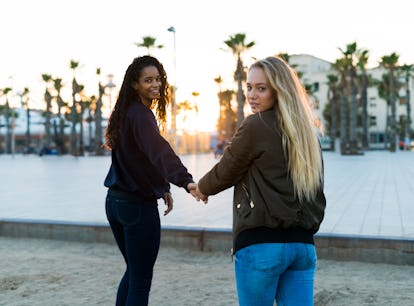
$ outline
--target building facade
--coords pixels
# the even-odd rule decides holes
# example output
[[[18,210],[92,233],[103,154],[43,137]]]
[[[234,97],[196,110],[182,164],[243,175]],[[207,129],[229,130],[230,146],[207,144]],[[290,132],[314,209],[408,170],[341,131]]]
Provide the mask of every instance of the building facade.
[[[313,105],[318,118],[325,126],[326,124],[323,113],[328,103],[328,80],[327,76],[335,73],[330,62],[324,60],[311,55],[301,54],[296,55],[291,55],[289,59],[290,64],[299,72],[302,74],[301,78],[302,82],[311,86],[313,90]],[[370,143],[370,148],[381,148],[385,142],[385,138],[387,125],[387,118],[391,113],[390,108],[387,104],[387,101],[379,97],[377,86],[372,86],[368,88],[368,108]],[[406,121],[407,110],[406,97],[406,88],[404,83],[400,89],[396,105],[396,116],[397,126],[402,122]],[[379,67],[366,70],[368,74],[372,79],[380,80],[386,72],[385,68]],[[411,93],[414,88],[414,82],[412,77],[409,82],[409,89]],[[411,122],[414,122],[414,113],[411,111]],[[405,83],[404,79],[399,82]],[[411,134],[413,128],[411,123]],[[410,104],[413,105],[413,100]]]

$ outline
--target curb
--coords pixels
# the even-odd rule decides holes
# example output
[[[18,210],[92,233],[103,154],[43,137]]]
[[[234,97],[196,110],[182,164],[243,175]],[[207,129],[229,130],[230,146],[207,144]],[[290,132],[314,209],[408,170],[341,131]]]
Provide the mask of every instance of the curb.
[[[315,244],[319,258],[341,261],[354,261],[403,265],[414,265],[414,239],[401,239],[397,237],[390,237],[343,235],[315,234]],[[0,220],[0,236],[18,238],[30,238],[51,239],[91,243],[102,243],[115,244],[109,225],[105,224],[77,223],[71,223],[50,221],[20,220]],[[232,241],[232,234],[230,229],[222,229],[190,227],[162,227],[161,242],[161,247],[170,247],[209,252],[226,252],[231,253]]]

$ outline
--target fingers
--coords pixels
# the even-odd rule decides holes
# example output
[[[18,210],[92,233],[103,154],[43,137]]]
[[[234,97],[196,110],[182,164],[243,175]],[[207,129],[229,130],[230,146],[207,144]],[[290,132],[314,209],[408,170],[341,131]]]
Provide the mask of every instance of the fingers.
[[[195,192],[198,198],[199,197],[204,203],[205,204],[209,203],[208,202],[208,196],[204,195],[200,190],[198,185],[197,183]]]
[[[187,188],[192,196],[198,201],[200,201],[200,199],[197,195],[196,193],[197,185],[196,183],[189,183],[187,186]]]
[[[173,207],[173,199],[171,193],[167,192],[165,193],[164,194],[164,200],[165,204],[167,207],[165,211],[164,212],[164,216],[165,216],[170,212],[172,211]]]
[[[198,184],[194,183],[190,183],[187,185],[187,189],[191,192],[189,193],[198,201],[202,200],[206,205],[208,201],[208,196],[204,195],[200,190],[198,186]]]
[[[190,194],[198,201],[200,201],[200,198],[197,194],[195,190],[190,190]]]

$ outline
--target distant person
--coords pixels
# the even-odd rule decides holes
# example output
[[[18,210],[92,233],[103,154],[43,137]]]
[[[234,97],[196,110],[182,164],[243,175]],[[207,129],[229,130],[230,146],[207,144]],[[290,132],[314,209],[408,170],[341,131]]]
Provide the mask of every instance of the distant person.
[[[215,158],[219,158],[223,155],[225,146],[227,145],[227,143],[224,138],[220,138],[216,146],[216,149],[214,153]]]
[[[269,57],[257,61],[249,68],[247,78],[247,99],[253,113],[244,120],[227,147],[220,161],[200,179],[197,189],[197,196],[207,203],[208,197],[234,186],[233,211],[233,252],[235,259],[235,273],[238,299],[240,306],[272,306],[275,299],[278,305],[313,305],[314,276],[316,268],[317,258],[314,242],[314,235],[318,230],[323,219],[326,203],[324,193],[323,160],[312,110],[309,103],[307,94],[293,69],[280,57]]]
[[[411,148],[411,141],[409,136],[406,136],[405,139],[405,148],[406,150],[410,150]]]
[[[189,191],[188,187],[193,181],[192,177],[168,143],[160,134],[158,124],[165,127],[168,85],[166,73],[162,65],[156,58],[149,56],[143,56],[134,59],[126,71],[120,92],[106,130],[106,147],[111,150],[111,166],[103,184],[108,188],[106,199],[106,214],[116,242],[126,262],[126,270],[119,284],[116,300],[116,305],[130,305],[137,306],[148,305],[148,300],[153,274],[153,268],[158,254],[160,243],[160,220],[157,205],[157,199],[163,198],[167,207],[164,213],[166,216],[173,208],[173,199],[170,192],[170,182]],[[158,119],[156,119],[152,110],[154,108]]]

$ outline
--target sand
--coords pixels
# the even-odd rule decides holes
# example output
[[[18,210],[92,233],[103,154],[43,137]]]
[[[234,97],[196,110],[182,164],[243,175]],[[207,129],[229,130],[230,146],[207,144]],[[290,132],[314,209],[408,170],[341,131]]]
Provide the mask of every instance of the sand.
[[[83,243],[36,239],[0,237],[0,305],[55,306],[68,305],[73,306],[114,305],[117,286],[124,269],[124,263],[115,245],[94,243]],[[226,306],[237,305],[237,300],[234,281],[233,266],[230,255],[218,252],[211,253],[161,247],[156,266],[150,298],[150,305],[173,306]],[[387,305],[410,306],[414,305],[414,266],[406,266],[325,260],[319,260],[315,284],[315,305],[376,305]]]

